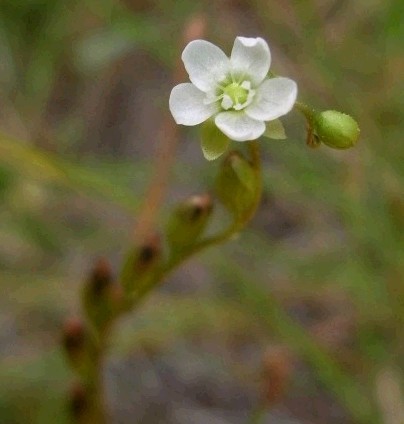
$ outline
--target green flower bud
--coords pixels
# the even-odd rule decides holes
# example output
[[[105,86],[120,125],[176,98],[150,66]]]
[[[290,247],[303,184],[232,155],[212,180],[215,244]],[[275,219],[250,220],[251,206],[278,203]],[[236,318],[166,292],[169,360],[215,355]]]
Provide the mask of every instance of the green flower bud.
[[[166,232],[168,242],[174,254],[175,254],[193,245],[201,235],[206,227],[212,212],[212,202],[211,197],[207,194],[202,195],[196,195],[191,197],[181,204],[174,210],[169,219]]]
[[[69,401],[68,405],[69,407],[69,411],[72,417],[75,422],[85,422],[85,416],[88,410],[89,405],[89,401],[88,394],[85,388],[81,383],[77,382],[71,389],[69,395]]]
[[[63,333],[63,339],[62,341],[64,349],[69,359],[73,365],[81,362],[81,357],[85,349],[86,334],[85,331],[84,326],[81,320],[77,318],[71,318],[65,322]]]
[[[106,327],[114,316],[119,312],[122,305],[122,292],[120,287],[114,280],[109,262],[104,259],[99,259],[96,263],[83,289],[82,301],[87,317],[96,329],[100,331]]]
[[[154,234],[147,239],[144,243],[131,249],[128,253],[123,266],[120,277],[120,281],[127,295],[134,295],[136,291],[151,281],[154,277],[161,260],[161,241],[158,235]]]
[[[223,162],[216,182],[216,189],[218,197],[226,208],[238,219],[244,219],[246,215],[250,213],[251,208],[255,202],[259,188],[259,182],[255,171],[250,163],[238,152],[231,152]]]
[[[72,317],[65,322],[62,335],[62,344],[68,360],[72,368],[85,378],[89,375],[93,367],[93,353],[96,348],[96,341],[89,329],[83,322],[81,319]]]
[[[354,146],[358,141],[360,130],[356,121],[350,116],[341,112],[329,110],[314,114],[313,125],[314,135],[323,143],[332,148],[339,149],[346,149]]]

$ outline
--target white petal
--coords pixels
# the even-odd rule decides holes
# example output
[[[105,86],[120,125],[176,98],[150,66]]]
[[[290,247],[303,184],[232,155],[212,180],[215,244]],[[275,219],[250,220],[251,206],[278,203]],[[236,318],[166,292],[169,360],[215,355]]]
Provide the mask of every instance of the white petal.
[[[271,57],[268,45],[262,38],[253,38],[237,37],[235,40],[232,51],[230,60],[232,69],[232,73],[236,76],[239,74],[248,76],[255,85],[261,83],[267,75],[270,67]]]
[[[292,109],[297,97],[297,85],[293,80],[286,78],[280,77],[265,80],[258,88],[253,101],[245,110],[245,113],[249,116],[254,119],[267,121],[276,119],[288,113]]]
[[[230,138],[236,141],[244,141],[257,139],[265,132],[265,126],[264,122],[255,120],[249,117],[243,112],[223,112],[218,114],[215,119],[215,123],[222,132]]]
[[[226,78],[230,68],[230,62],[228,58],[220,48],[209,42],[204,40],[193,40],[185,48],[182,54],[182,59],[191,81],[196,87],[205,92],[210,90],[216,86],[216,84]]]
[[[189,126],[200,124],[213,115],[218,109],[217,104],[205,104],[204,101],[206,94],[190,83],[183,83],[174,87],[171,92],[169,100],[169,107],[176,123]]]

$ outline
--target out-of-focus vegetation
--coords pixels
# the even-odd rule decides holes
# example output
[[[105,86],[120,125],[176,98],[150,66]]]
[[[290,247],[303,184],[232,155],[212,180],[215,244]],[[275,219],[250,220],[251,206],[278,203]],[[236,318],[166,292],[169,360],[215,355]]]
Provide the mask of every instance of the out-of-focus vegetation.
[[[341,152],[322,147],[313,151],[305,145],[304,121],[296,112],[283,119],[289,138],[285,141],[263,141],[265,190],[263,202],[252,225],[237,240],[196,257],[147,300],[142,309],[116,327],[105,377],[109,406],[115,423],[243,423],[259,419],[282,423],[373,423],[398,424],[403,422],[404,292],[404,235],[403,57],[399,48],[403,38],[403,2],[374,0],[276,1],[254,0],[180,1],[158,0],[2,0],[0,4],[0,234],[1,308],[0,317],[0,423],[67,423],[65,400],[72,376],[60,350],[60,328],[65,317],[78,311],[78,291],[95,256],[109,256],[117,269],[124,250],[129,246],[132,223],[153,170],[151,165],[163,114],[167,111],[173,66],[184,47],[180,43],[184,23],[197,12],[207,15],[209,39],[229,51],[236,35],[261,36],[270,42],[274,71],[298,81],[301,99],[317,108],[343,110],[358,119],[362,137],[354,149]],[[184,130],[167,203],[211,187],[216,165],[203,161],[196,132]],[[287,382],[266,414],[259,407],[263,393],[270,393],[279,371],[279,357],[289,372],[280,373]]]

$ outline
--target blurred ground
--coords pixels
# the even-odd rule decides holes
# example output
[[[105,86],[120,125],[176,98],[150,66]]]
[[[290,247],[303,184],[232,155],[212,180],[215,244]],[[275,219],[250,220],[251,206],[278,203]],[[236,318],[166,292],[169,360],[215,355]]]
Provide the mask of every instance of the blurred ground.
[[[177,271],[138,311],[118,324],[104,375],[112,423],[270,423],[355,423],[358,406],[352,386],[358,386],[375,410],[374,423],[401,424],[404,400],[402,389],[404,341],[403,230],[404,224],[402,120],[404,59],[399,48],[402,37],[402,2],[307,0],[278,2],[261,0],[173,1],[121,1],[3,0],[0,5],[0,129],[5,135],[0,137],[0,264],[2,296],[0,300],[0,423],[67,423],[65,398],[73,377],[60,350],[60,329],[65,317],[79,312],[79,290],[95,258],[109,256],[117,273],[124,250],[129,247],[134,216],[151,175],[163,115],[166,111],[174,64],[183,48],[180,42],[184,25],[196,13],[205,14],[208,24],[207,38],[229,52],[236,35],[263,36],[271,47],[274,71],[298,81],[301,99],[319,108],[337,108],[355,116],[363,129],[360,142],[354,150],[338,152],[323,147],[314,151],[305,146],[304,120],[295,113],[284,118],[288,141],[263,141],[265,185],[264,199],[252,224],[237,240],[202,254]],[[203,161],[195,130],[183,130],[166,204],[161,213],[162,224],[170,205],[186,196],[211,189],[217,165]],[[274,397],[272,405],[255,420],[254,413],[265,395]],[[43,163],[37,153],[45,150],[50,163]],[[22,144],[28,151],[9,147]]]

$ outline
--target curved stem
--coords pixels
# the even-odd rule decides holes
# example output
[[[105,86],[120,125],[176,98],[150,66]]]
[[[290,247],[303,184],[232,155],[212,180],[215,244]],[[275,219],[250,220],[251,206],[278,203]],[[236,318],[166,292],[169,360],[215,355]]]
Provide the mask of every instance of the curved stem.
[[[315,110],[311,107],[302,102],[296,101],[295,104],[295,108],[301,112],[304,115],[310,125],[311,121],[312,123],[314,112],[315,114]]]
[[[89,383],[90,396],[88,413],[84,422],[89,424],[95,422],[102,424],[106,423],[106,415],[102,399],[102,358],[106,348],[106,340],[108,337],[108,332],[107,328],[121,315],[129,311],[133,311],[148,294],[162,283],[168,275],[188,259],[194,255],[212,246],[220,244],[227,241],[245,227],[254,215],[260,201],[262,190],[261,162],[258,141],[253,141],[248,144],[250,156],[250,161],[255,174],[258,186],[253,201],[249,210],[240,218],[235,218],[228,228],[216,235],[208,237],[197,243],[181,256],[172,257],[168,262],[157,268],[152,278],[146,280],[143,286],[138,287],[127,308],[122,308],[118,314],[111,316],[107,327],[98,334],[100,343],[93,355],[92,374]]]
[[[210,247],[226,242],[243,229],[253,217],[260,202],[262,191],[262,182],[261,161],[258,141],[251,141],[248,145],[252,167],[256,175],[258,184],[255,198],[248,213],[244,215],[243,220],[234,220],[227,229],[220,233],[204,239],[197,243],[181,256],[173,259],[159,269],[156,273],[155,277],[137,292],[132,304],[132,308],[136,306],[147,294],[164,281],[166,277],[184,262],[198,253]]]
[[[315,133],[314,128],[314,120],[315,110],[311,107],[301,102],[295,102],[295,108],[301,112],[305,116],[307,123],[307,132],[306,143],[309,147],[314,148],[319,147],[321,143]]]

